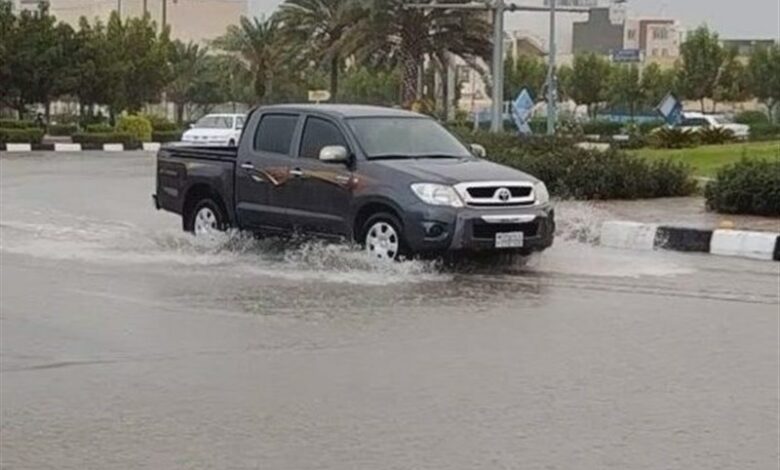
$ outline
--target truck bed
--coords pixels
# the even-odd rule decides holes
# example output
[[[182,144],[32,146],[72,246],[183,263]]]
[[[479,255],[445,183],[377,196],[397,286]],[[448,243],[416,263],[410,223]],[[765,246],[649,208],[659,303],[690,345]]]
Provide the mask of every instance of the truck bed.
[[[237,156],[237,147],[218,146],[196,146],[174,145],[165,145],[160,150],[158,156],[163,157],[167,157],[193,159],[217,160],[228,161],[235,161]]]

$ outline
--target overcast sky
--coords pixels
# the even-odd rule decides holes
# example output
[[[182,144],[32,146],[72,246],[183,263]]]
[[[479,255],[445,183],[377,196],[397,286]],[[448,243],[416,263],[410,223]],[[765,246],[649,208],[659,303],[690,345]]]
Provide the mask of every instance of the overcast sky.
[[[679,19],[687,29],[691,29],[705,22],[720,33],[722,38],[778,38],[780,26],[780,0],[629,0],[629,11],[635,16],[666,16]]]

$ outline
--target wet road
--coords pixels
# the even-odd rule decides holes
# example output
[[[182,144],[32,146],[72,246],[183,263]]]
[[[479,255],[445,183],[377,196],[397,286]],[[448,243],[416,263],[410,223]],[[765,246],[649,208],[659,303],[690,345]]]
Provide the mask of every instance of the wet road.
[[[504,272],[452,272],[427,262],[378,267],[348,248],[310,243],[289,247],[236,235],[205,243],[181,234],[178,218],[152,210],[153,159],[146,154],[88,154],[78,155],[0,156],[1,417],[0,466],[10,469],[562,469],[772,469],[778,464],[779,264],[699,255],[613,251],[572,241],[562,242],[526,267]],[[588,239],[599,218],[609,216],[582,203],[560,206],[564,235]]]

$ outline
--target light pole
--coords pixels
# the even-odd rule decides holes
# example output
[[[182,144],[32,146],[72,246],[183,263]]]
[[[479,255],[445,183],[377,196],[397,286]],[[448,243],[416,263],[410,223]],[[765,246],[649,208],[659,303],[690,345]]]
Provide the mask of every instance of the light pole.
[[[556,64],[556,40],[555,36],[556,28],[556,0],[550,0],[549,48],[548,67],[547,82],[548,80],[547,95],[547,135],[555,135],[555,129],[557,109],[557,87]]]
[[[492,59],[492,76],[493,80],[492,97],[492,108],[491,131],[495,133],[503,131],[503,83],[504,41],[503,32],[504,0],[496,0],[493,9],[493,33],[494,39]]]

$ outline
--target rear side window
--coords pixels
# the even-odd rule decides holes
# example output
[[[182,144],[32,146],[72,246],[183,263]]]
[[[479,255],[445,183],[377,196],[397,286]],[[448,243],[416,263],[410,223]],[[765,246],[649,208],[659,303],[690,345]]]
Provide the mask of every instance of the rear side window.
[[[262,116],[255,135],[254,146],[255,150],[287,155],[289,152],[298,119],[297,115],[271,114]]]
[[[326,146],[337,145],[347,147],[346,142],[341,132],[336,125],[326,120],[314,117],[309,117],[306,121],[301,142],[300,153],[300,157],[317,159],[322,148]]]

